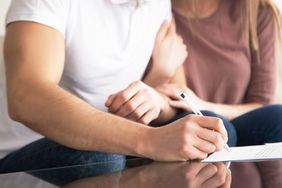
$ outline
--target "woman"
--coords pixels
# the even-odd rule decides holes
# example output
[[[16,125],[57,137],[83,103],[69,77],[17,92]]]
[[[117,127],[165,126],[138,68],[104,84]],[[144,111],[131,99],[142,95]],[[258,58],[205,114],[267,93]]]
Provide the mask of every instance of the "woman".
[[[189,56],[184,63],[185,80],[184,82],[188,87],[179,86],[168,84],[162,85],[159,90],[174,100],[169,103],[175,107],[190,111],[189,107],[179,99],[179,94],[183,91],[187,92],[189,97],[208,115],[217,116],[221,117],[226,124],[232,124],[236,128],[237,134],[237,145],[250,145],[263,144],[267,142],[278,142],[282,141],[282,106],[278,105],[266,106],[273,102],[275,87],[275,40],[277,35],[280,34],[280,24],[278,12],[272,2],[263,0],[249,1],[242,0],[238,1],[228,0],[199,1],[182,0],[180,1],[173,1],[173,7],[177,31],[181,35],[188,50]],[[149,83],[152,85],[160,84],[160,79],[156,79],[157,81]],[[161,62],[156,60],[152,63],[161,64]],[[161,67],[154,64],[152,67]],[[182,77],[181,72],[178,77]]]
[[[199,107],[205,115],[217,116],[222,118],[226,126],[235,127],[237,134],[237,144],[232,141],[227,144],[241,146],[262,144],[270,142],[282,142],[282,105],[270,105],[273,101],[275,89],[275,38],[281,35],[281,26],[278,12],[271,0],[255,0],[251,1],[245,0],[214,0],[210,1],[198,0],[173,0],[173,10],[178,34],[181,35],[187,47],[189,54],[183,65],[185,74],[184,80],[180,68],[178,76],[183,82],[182,86],[167,84],[159,86],[159,90],[171,98],[170,104],[175,107],[186,110],[191,111],[187,105],[181,101],[179,97],[181,92],[185,91],[188,95]],[[268,171],[274,167],[279,173],[282,165],[281,162],[269,162],[267,163],[258,163],[257,166],[262,175],[264,185],[276,185],[272,177],[268,178]],[[161,66],[162,62],[154,59],[152,72],[167,72],[167,66]],[[256,166],[247,164],[240,167],[242,175],[245,173],[251,173],[256,174]],[[164,79],[157,78],[149,84],[156,86],[163,82],[168,81],[171,73]],[[255,186],[250,180],[243,183],[250,183],[248,187]],[[178,66],[169,69],[173,72]],[[163,57],[164,60],[166,55],[164,52]],[[155,67],[161,67],[157,71]],[[155,75],[149,74],[152,78]]]

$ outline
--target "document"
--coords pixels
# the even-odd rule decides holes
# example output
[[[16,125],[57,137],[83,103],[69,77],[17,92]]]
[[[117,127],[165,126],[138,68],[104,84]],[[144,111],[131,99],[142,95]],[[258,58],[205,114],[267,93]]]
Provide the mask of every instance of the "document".
[[[222,151],[216,152],[212,154],[207,158],[201,161],[204,162],[215,162],[242,161],[252,161],[271,160],[275,160],[282,159],[282,143],[271,143],[269,144],[252,146],[234,147],[230,147],[230,152],[227,151],[223,149]]]

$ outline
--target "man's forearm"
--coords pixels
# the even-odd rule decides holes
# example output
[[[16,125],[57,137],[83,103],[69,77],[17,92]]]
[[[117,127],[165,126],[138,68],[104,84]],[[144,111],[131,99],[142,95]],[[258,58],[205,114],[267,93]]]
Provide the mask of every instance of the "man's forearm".
[[[18,90],[14,90],[14,94],[10,94],[11,100],[15,100],[12,104],[12,111],[12,115],[16,121],[17,120],[39,133],[59,143],[69,147],[81,150],[94,151],[100,151],[124,154],[140,155],[138,151],[139,146],[139,142],[141,142],[146,131],[151,128],[144,125],[132,122],[127,120],[96,109],[80,99],[67,92],[55,84],[46,82],[44,83],[36,84],[36,86],[21,86]]]

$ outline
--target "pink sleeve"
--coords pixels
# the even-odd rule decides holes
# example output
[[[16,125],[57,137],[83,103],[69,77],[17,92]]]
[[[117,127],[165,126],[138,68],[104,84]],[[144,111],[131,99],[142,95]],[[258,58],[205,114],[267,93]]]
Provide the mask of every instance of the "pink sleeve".
[[[276,31],[275,26],[275,18],[273,12],[270,7],[262,7],[258,16],[258,25],[257,29],[258,35],[258,40],[260,48],[260,55],[258,56],[254,52],[252,56],[251,71],[251,77],[250,81],[245,100],[246,103],[255,102],[266,104],[270,104],[273,100],[275,92],[275,81],[276,77],[275,70],[275,41],[276,37],[275,35]]]

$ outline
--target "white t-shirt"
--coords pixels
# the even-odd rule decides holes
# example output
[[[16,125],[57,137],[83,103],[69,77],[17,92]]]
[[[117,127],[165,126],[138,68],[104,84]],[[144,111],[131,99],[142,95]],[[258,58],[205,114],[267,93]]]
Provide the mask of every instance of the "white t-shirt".
[[[171,9],[170,0],[13,0],[6,19],[7,24],[16,21],[30,21],[39,23],[54,28],[65,36],[66,56],[65,65],[60,85],[73,94],[79,97],[98,109],[106,111],[107,109],[104,104],[108,96],[125,88],[134,81],[141,79],[148,63],[152,52],[156,34],[161,24],[171,16]],[[31,142],[42,137],[21,124],[14,122],[8,117],[7,113],[6,94],[1,92],[0,109],[0,158],[15,150]],[[0,87],[4,83],[4,79],[1,79]]]

